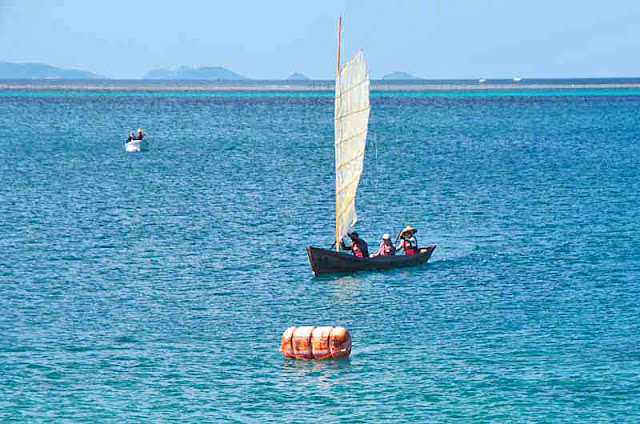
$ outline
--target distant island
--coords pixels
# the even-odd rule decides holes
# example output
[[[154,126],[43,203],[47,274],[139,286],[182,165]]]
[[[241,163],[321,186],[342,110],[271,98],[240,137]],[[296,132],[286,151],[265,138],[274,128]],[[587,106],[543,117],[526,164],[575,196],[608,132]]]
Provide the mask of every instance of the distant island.
[[[299,73],[292,73],[287,79],[287,80],[296,81],[308,81],[309,79],[305,74]]]
[[[248,78],[223,67],[198,67],[196,68],[183,66],[175,69],[156,69],[149,72],[143,76],[143,79],[166,80],[198,80],[221,81],[237,81],[248,80]]]
[[[56,67],[40,63],[20,63],[0,62],[0,79],[98,79],[103,77],[91,72],[74,69],[69,69]]]
[[[394,81],[403,80],[421,80],[422,78],[417,77],[405,72],[393,72],[391,73],[386,75],[381,79],[386,80],[396,80]]]

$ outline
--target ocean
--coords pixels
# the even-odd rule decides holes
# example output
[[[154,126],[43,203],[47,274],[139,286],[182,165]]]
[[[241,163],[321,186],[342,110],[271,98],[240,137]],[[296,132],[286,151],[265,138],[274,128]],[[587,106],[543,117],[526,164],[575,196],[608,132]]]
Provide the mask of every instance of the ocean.
[[[0,89],[0,410],[1,422],[324,422],[636,422],[640,421],[640,91],[636,88],[545,88],[537,90],[389,90],[373,93],[365,169],[357,196],[358,232],[373,246],[384,232],[395,233],[408,224],[418,228],[418,242],[438,245],[427,266],[376,273],[312,277],[305,246],[329,247],[334,235],[333,94],[308,90],[263,91],[40,89]],[[349,360],[315,362],[284,359],[279,351],[281,333],[291,325],[342,325],[351,331],[354,349]],[[149,153],[129,154],[123,150],[127,133],[142,126],[152,146]]]

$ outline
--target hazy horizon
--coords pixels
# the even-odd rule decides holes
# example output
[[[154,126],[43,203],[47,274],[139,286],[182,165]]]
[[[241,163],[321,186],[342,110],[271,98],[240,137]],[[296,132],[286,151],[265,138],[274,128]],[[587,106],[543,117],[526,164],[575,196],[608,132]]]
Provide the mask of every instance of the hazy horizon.
[[[147,0],[133,1],[115,0],[106,5],[75,1],[41,3],[30,0],[0,0],[0,61],[19,63],[38,63],[93,72],[114,79],[138,79],[151,70],[160,68],[220,66],[252,79],[281,81],[293,73],[302,73],[314,80],[330,80],[335,73],[337,16],[343,15],[343,62],[361,47],[367,56],[371,77],[376,80],[392,72],[406,72],[422,79],[507,79],[517,76],[530,79],[549,78],[632,78],[640,74],[640,60],[632,53],[640,48],[640,3],[624,0],[611,1],[606,7],[595,1],[580,2],[573,0],[560,3],[544,0],[530,4],[516,4],[503,0],[472,4],[461,0],[424,2],[408,1],[400,3],[337,0],[308,6],[291,1],[257,4],[241,0],[232,3],[184,1],[178,6],[157,4]]]

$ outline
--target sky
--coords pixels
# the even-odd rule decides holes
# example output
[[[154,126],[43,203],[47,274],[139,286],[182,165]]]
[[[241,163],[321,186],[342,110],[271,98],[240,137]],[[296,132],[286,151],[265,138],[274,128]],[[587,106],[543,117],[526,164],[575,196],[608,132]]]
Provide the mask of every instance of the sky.
[[[152,69],[181,66],[223,66],[253,79],[281,79],[299,71],[314,79],[331,79],[335,76],[337,17],[343,15],[342,58],[347,59],[359,49],[364,49],[372,79],[397,71],[402,71],[427,79],[505,78],[640,77],[640,0],[394,0],[255,1],[242,0],[206,1],[118,0],[100,1],[78,0],[0,0],[0,62],[36,62],[91,71],[112,78],[136,79]]]

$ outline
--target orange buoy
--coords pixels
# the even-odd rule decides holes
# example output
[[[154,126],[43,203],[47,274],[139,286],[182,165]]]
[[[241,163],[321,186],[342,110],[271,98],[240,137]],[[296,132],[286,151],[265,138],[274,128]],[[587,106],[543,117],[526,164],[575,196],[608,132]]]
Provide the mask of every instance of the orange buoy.
[[[350,357],[352,344],[351,337],[349,331],[343,327],[336,327],[326,326],[322,327],[308,326],[290,327],[283,332],[280,350],[286,358],[311,359],[338,359]]]

